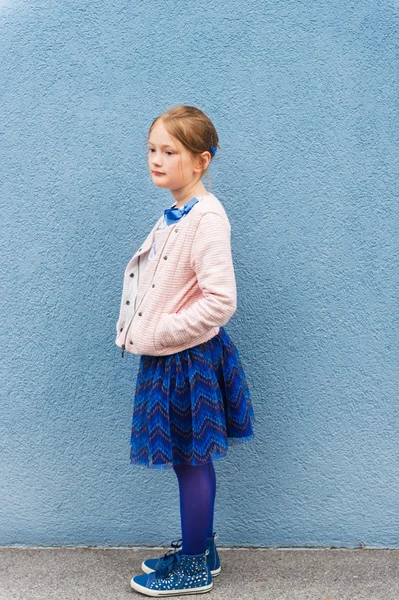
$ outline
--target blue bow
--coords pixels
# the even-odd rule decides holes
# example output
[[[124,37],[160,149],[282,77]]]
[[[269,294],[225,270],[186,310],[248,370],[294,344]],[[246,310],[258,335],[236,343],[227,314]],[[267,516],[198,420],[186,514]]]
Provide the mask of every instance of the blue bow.
[[[171,225],[180,219],[184,215],[188,213],[191,209],[198,201],[198,199],[194,197],[189,201],[180,209],[176,207],[170,208],[164,210],[164,214],[166,221],[167,225]]]

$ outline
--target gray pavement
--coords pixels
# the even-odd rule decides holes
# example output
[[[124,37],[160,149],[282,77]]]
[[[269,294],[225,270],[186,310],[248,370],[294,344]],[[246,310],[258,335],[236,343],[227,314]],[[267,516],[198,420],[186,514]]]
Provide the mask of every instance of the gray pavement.
[[[222,569],[221,573],[213,579],[214,585],[213,590],[199,597],[221,600],[259,599],[266,600],[399,600],[399,549],[295,549],[247,548],[218,548]],[[140,566],[143,559],[162,555],[169,548],[132,548],[66,547],[38,548],[2,547],[0,551],[0,600],[124,600],[143,599],[147,597],[130,589],[130,577],[142,572]]]

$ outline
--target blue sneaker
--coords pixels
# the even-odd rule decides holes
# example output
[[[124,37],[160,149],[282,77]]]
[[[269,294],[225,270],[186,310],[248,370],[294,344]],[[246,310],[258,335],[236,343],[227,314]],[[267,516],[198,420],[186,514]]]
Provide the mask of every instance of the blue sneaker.
[[[188,594],[203,593],[210,591],[213,587],[212,575],[207,563],[208,549],[203,553],[192,555],[183,554],[180,552],[174,552],[165,559],[161,568],[149,574],[144,574],[136,576],[131,579],[131,587],[138,592],[148,596],[156,597]]]
[[[172,549],[167,552],[160,558],[150,558],[143,561],[141,567],[144,572],[148,574],[160,569],[165,561],[172,554],[176,551],[181,554],[182,550],[176,550],[182,546],[182,538],[171,542]],[[216,548],[215,539],[219,536],[215,531],[212,536],[208,538],[206,547],[209,551],[207,558],[207,563],[210,569],[213,578],[221,572],[220,558]]]

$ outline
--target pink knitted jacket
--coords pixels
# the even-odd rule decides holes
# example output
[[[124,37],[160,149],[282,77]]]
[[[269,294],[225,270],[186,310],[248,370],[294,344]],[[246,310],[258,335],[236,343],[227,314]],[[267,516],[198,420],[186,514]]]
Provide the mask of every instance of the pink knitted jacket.
[[[125,269],[119,317],[116,326],[117,333],[115,343],[122,349],[134,354],[157,355],[169,355],[207,341],[218,333],[220,326],[226,324],[237,309],[237,290],[231,250],[231,226],[223,205],[211,192],[199,200],[187,214],[173,225],[157,231],[163,215],[158,220],[142,245],[133,256]],[[147,265],[144,271],[140,267],[140,258],[150,250],[155,235],[157,254]]]

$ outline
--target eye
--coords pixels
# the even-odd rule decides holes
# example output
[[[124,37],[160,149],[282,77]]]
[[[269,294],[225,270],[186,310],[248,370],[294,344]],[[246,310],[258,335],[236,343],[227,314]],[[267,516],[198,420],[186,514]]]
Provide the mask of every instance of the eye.
[[[174,152],[170,151],[166,151],[167,156],[168,155],[171,155],[176,154]],[[149,148],[148,150],[150,153],[156,150],[153,148]]]

